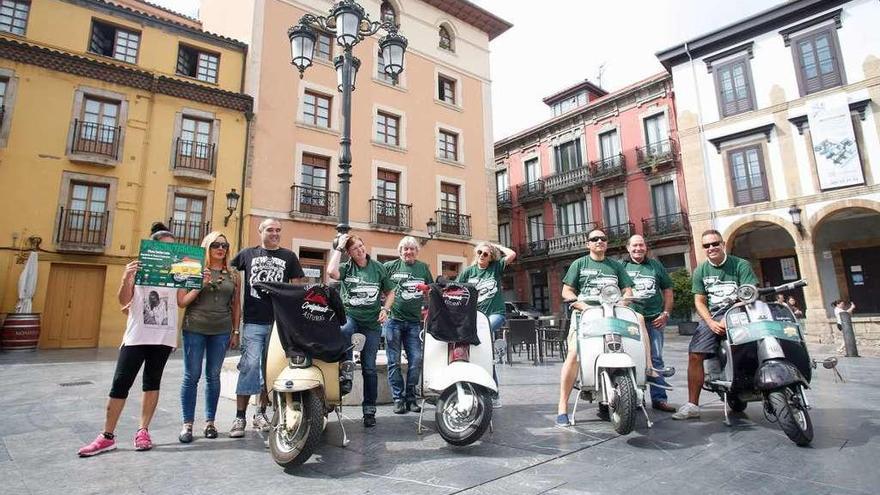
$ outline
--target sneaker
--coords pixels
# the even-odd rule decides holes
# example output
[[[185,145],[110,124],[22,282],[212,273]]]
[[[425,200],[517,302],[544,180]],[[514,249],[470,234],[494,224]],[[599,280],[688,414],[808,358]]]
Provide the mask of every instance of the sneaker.
[[[567,414],[559,414],[556,419],[555,422],[555,426],[558,427],[568,427],[570,426],[570,422],[569,418]]]
[[[399,401],[394,401],[394,405],[393,412],[396,414],[404,414],[407,412],[407,408],[405,402],[403,401],[397,400]]]
[[[417,401],[409,401],[408,403],[407,401],[407,406],[408,410],[414,413],[420,413],[423,409],[419,406]]]
[[[153,445],[151,438],[147,429],[146,428],[142,428],[137,431],[134,441],[135,450],[140,451],[144,451],[152,449]]]
[[[648,385],[662,389],[667,390],[673,390],[673,387],[667,383],[659,376],[646,375],[646,381]]]
[[[661,401],[653,402],[652,400],[652,409],[659,410],[665,412],[676,412],[676,409],[666,401]]]
[[[182,428],[179,434],[178,439],[180,443],[190,443],[193,441],[192,428],[192,424],[185,424]]]
[[[204,437],[208,439],[215,439],[218,437],[218,433],[214,424],[207,424],[204,430]]]
[[[236,417],[234,421],[231,429],[229,434],[230,438],[239,438],[244,437],[245,433],[246,423],[246,419]]]
[[[376,419],[374,414],[365,414],[363,417],[363,423],[365,428],[375,427],[376,423]]]
[[[116,449],[116,444],[115,439],[107,439],[101,432],[94,441],[78,450],[78,455],[81,457],[88,457]]]
[[[253,428],[264,432],[268,432],[271,428],[271,424],[268,418],[264,412],[259,412],[253,416],[253,420],[252,424]]]
[[[680,407],[671,417],[676,420],[683,420],[700,417],[700,407],[692,403],[688,402]]]
[[[495,397],[493,398],[492,399],[492,408],[494,409],[498,409],[502,407],[502,402],[500,398],[501,397]]]

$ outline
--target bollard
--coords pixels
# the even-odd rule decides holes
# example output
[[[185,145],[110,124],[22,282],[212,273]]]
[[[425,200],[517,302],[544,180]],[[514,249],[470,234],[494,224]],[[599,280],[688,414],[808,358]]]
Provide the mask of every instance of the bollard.
[[[839,314],[846,352],[846,357],[859,357],[852,319],[852,315],[848,312],[845,311]]]

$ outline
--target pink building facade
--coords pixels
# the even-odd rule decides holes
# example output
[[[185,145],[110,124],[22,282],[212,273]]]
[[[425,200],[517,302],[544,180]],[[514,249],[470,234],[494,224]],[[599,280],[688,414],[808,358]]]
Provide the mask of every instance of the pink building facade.
[[[681,169],[671,77],[664,72],[612,93],[608,93],[587,80],[544,99],[553,112],[552,119],[495,143],[495,156],[499,241],[513,247],[519,254],[518,261],[506,274],[503,286],[508,301],[525,301],[544,313],[560,312],[562,278],[571,262],[586,253],[586,237],[590,230],[601,227],[609,237],[609,255],[616,258],[626,255],[625,243],[632,234],[645,235],[652,255],[671,271],[681,268],[691,269],[695,264],[687,212],[686,190]]]

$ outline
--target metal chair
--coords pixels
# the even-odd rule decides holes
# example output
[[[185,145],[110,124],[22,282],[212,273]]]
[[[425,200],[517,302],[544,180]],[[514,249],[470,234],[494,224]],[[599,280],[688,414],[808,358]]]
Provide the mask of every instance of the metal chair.
[[[512,319],[508,321],[508,329],[505,338],[507,344],[508,364],[512,364],[511,356],[513,347],[520,345],[526,348],[527,358],[532,360],[535,365],[538,361],[538,340],[537,321],[532,319]]]

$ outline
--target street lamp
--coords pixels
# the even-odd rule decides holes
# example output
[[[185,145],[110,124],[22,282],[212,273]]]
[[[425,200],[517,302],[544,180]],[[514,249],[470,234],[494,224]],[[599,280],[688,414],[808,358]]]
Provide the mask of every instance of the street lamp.
[[[801,214],[802,210],[796,205],[792,205],[788,212],[792,220],[792,222],[795,226],[800,236],[803,237],[804,232],[804,228],[802,223]]]
[[[383,58],[385,72],[396,82],[403,69],[403,59],[407,44],[406,38],[398,34],[396,25],[390,21],[371,21],[361,5],[353,0],[341,0],[332,7],[328,16],[315,16],[309,13],[301,17],[298,24],[287,31],[291,47],[291,62],[297,69],[301,78],[308,67],[312,64],[315,42],[317,38],[315,28],[335,34],[337,44],[343,48],[343,54],[335,59],[338,87],[342,94],[342,134],[340,139],[339,174],[339,185],[340,221],[336,228],[339,233],[349,232],[349,195],[351,159],[351,94],[354,89],[356,75],[361,63],[352,53],[354,46],[367,37],[374,35],[382,29],[388,33],[379,40],[379,45]]]
[[[234,187],[231,191],[226,194],[227,206],[228,213],[224,219],[224,226],[227,226],[229,220],[236,209],[237,209],[240,196],[236,191]]]
[[[436,229],[437,223],[432,217],[426,223],[428,238],[421,238],[419,243],[423,246],[431,239],[433,239],[436,234]]]

